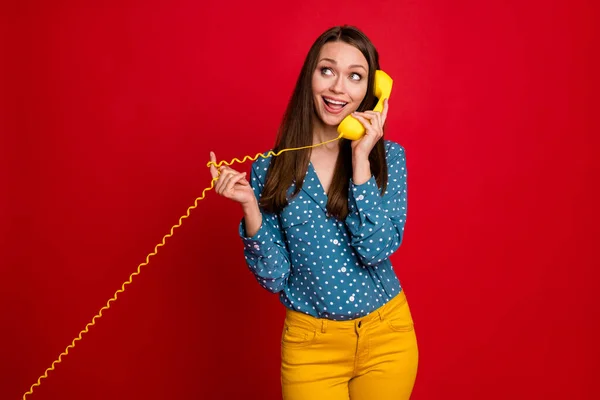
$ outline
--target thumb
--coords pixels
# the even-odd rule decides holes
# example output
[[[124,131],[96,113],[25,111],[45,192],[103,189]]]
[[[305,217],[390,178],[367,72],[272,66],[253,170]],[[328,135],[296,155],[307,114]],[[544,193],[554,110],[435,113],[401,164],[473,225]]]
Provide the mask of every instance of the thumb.
[[[245,172],[242,174],[244,178],[240,179],[239,183],[245,185],[245,186],[249,186],[250,185],[248,181],[246,179],[247,173]]]

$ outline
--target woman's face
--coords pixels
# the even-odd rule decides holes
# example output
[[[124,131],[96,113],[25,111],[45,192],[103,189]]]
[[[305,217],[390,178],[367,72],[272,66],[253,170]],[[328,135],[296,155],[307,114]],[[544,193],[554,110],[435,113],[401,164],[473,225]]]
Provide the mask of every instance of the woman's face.
[[[368,84],[368,64],[366,59],[356,47],[343,42],[328,42],[322,48],[319,56],[318,63],[312,78],[312,89],[316,115],[325,125],[336,126],[348,115],[357,109],[366,95]]]

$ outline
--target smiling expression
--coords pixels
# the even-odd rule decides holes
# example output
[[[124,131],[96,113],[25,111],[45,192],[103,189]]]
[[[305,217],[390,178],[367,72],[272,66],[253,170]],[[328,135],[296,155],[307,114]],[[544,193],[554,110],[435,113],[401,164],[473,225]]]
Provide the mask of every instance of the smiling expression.
[[[321,49],[317,66],[312,77],[312,90],[316,115],[323,125],[338,126],[342,119],[357,109],[365,97],[368,85],[368,63],[363,54],[355,47],[344,42],[327,42]]]

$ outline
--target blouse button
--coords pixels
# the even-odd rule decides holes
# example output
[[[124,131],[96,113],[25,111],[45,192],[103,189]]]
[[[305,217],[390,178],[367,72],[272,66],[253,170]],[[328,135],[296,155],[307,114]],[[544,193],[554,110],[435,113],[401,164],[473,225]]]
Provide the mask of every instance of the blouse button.
[[[357,199],[358,201],[359,199],[359,201],[364,199],[364,197],[362,194],[358,196]]]
[[[337,245],[339,242],[337,239],[334,239],[333,242],[333,244]]]

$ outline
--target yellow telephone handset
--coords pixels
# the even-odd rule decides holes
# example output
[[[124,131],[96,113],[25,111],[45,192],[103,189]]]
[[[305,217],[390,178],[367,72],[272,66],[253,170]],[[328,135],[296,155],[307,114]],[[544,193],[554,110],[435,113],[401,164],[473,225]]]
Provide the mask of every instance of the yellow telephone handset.
[[[375,97],[378,97],[378,102],[372,111],[382,112],[383,108],[383,100],[390,97],[393,84],[393,80],[388,74],[381,70],[377,70],[375,73],[374,90]],[[344,118],[337,128],[338,133],[344,138],[351,140],[359,140],[365,133],[365,129],[361,122],[349,115]]]

